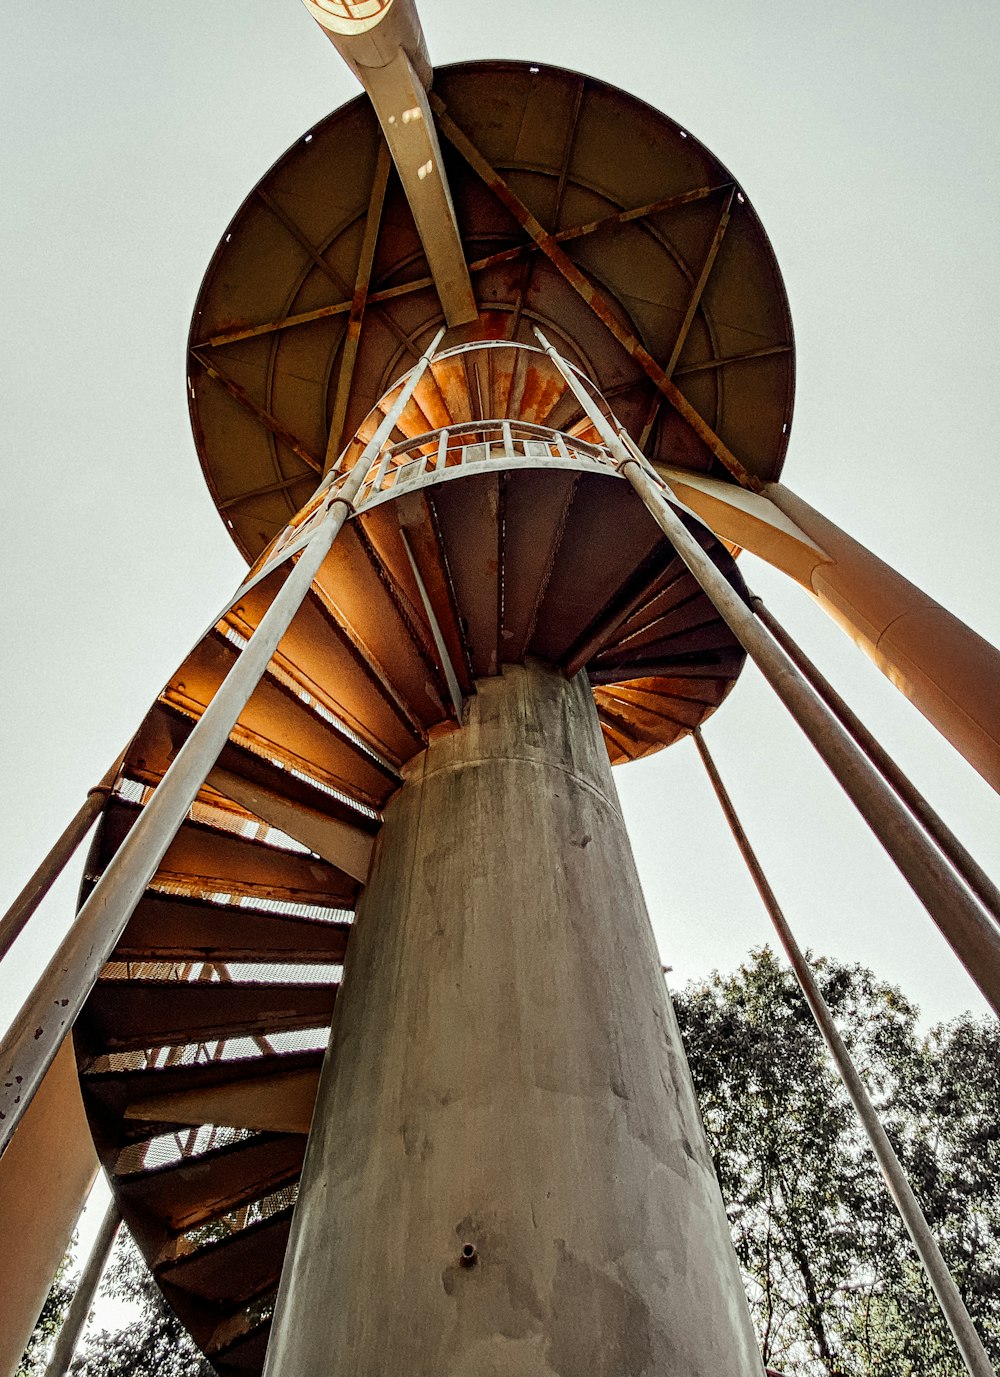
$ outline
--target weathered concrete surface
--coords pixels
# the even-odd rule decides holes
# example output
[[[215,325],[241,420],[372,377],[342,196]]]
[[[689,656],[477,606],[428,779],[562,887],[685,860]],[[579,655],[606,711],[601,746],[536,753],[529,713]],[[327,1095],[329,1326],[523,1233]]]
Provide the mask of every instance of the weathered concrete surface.
[[[274,1377],[627,1377],[746,1377],[762,1373],[722,1207],[587,683],[533,666],[480,682],[463,730],[438,739],[411,765],[405,785],[390,803],[352,941],[320,1090],[266,1372]],[[478,1250],[474,1266],[460,1263],[466,1243]]]

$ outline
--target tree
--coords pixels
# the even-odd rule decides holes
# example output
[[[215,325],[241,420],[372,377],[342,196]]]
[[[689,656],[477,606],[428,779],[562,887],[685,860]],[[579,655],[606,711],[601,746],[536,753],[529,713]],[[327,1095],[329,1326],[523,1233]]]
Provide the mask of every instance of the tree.
[[[794,979],[765,948],[734,974],[689,985],[675,1002],[765,1362],[788,1373],[848,1377],[959,1377],[964,1370]],[[816,975],[859,1066],[982,1335],[995,1358],[1000,1352],[1000,1084],[1000,1035],[995,1024],[966,1017],[922,1036],[915,1009],[895,990],[861,967],[818,960]]]
[[[15,1373],[15,1377],[43,1377],[52,1343],[60,1328],[75,1290],[76,1278],[65,1276],[72,1264],[77,1238],[75,1232],[68,1250],[60,1263],[25,1352]]]
[[[190,1337],[165,1301],[129,1233],[123,1228],[100,1290],[100,1295],[139,1303],[140,1313],[134,1320],[117,1330],[103,1329],[87,1336],[72,1365],[72,1377],[215,1377],[214,1370],[198,1351]]]

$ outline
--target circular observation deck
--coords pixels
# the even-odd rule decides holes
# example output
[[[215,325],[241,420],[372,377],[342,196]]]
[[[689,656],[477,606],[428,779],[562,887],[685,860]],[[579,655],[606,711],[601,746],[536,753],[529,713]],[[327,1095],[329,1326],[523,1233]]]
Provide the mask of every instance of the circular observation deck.
[[[654,461],[753,485],[777,478],[787,446],[794,382],[792,327],[781,276],[760,220],[732,175],[690,132],[622,90],[562,69],[511,62],[477,62],[436,69],[432,97],[445,169],[479,315],[477,322],[449,331],[444,346],[496,338],[531,344],[534,324],[596,385],[639,446]],[[360,96],[309,130],[267,173],[236,214],[211,261],[196,305],[189,343],[190,410],[198,452],[213,499],[237,547],[252,561],[299,509],[380,398],[420,355],[444,318],[416,228],[396,173],[390,168],[384,196],[372,198],[383,137],[368,99]],[[571,408],[550,419],[530,396],[531,415],[515,396],[504,409],[476,406],[476,419],[527,419],[565,431],[573,427]]]

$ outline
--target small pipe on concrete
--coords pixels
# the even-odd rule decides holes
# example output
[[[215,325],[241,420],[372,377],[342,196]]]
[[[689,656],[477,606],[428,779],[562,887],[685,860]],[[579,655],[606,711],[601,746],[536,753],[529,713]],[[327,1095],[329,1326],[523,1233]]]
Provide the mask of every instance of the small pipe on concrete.
[[[152,796],[83,906],[70,930],[0,1043],[0,1152],[4,1150],[67,1032],[75,1021],[130,918],[224,746],[347,519],[375,456],[389,437],[446,331],[442,327],[403,385],[384,418],[335,495],[327,499],[327,511],[249,641],[159,783]]]
[[[974,1377],[997,1377],[968,1311],[864,1085],[817,984],[811,968],[793,934],[739,818],[699,728],[694,727],[692,735],[714,791],[740,851],[784,949],[804,995],[870,1143],[891,1196],[909,1234],[969,1373]]]

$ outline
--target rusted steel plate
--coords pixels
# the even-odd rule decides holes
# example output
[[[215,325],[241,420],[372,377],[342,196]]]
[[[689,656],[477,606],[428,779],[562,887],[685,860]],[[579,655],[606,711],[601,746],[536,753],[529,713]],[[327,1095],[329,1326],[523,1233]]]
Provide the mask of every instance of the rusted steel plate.
[[[332,1017],[337,987],[332,984],[237,983],[189,981],[101,980],[95,987],[84,1012],[84,1043],[115,1051],[190,1044],[208,1040],[235,1038],[328,1026]]]
[[[500,473],[489,473],[455,483],[440,486],[434,493],[435,509],[461,616],[466,627],[466,639],[474,675],[489,675],[498,673],[498,621],[501,592],[502,485]]]
[[[315,856],[278,848],[201,823],[187,822],[181,826],[158,871],[153,884],[171,883],[182,891],[186,888],[204,895],[231,893],[290,902],[352,908],[359,889],[357,882]],[[101,869],[113,855],[140,812],[139,806],[115,797],[108,806],[99,837],[99,858]]]
[[[583,475],[567,519],[559,554],[539,614],[530,650],[547,661],[558,663],[654,550],[664,545],[658,529],[644,515],[621,479],[587,474]]]
[[[516,663],[522,660],[533,637],[538,613],[559,554],[569,512],[580,478],[577,472],[540,469],[513,474],[508,486],[506,505],[506,549],[501,656],[505,662]]]
[[[113,954],[113,961],[290,962],[342,962],[351,926],[345,922],[329,922],[209,902],[204,899],[150,892],[141,900]]]

